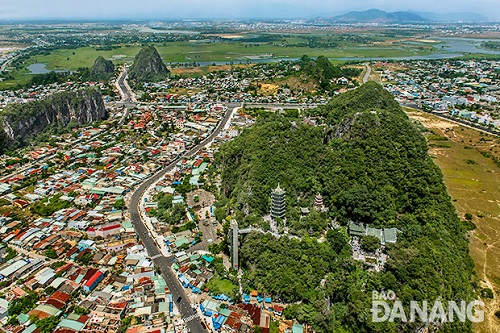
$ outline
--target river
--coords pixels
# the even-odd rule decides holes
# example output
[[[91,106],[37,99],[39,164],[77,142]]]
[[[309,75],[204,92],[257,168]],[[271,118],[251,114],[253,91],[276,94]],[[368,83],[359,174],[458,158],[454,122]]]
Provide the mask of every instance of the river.
[[[331,60],[354,61],[374,61],[403,60],[435,60],[456,58],[471,53],[494,54],[500,55],[500,51],[486,49],[481,46],[482,43],[490,39],[451,38],[433,38],[433,40],[438,40],[441,44],[431,44],[435,47],[436,52],[431,54],[399,57],[346,57],[330,58]],[[254,59],[242,59],[231,61],[195,62],[202,67],[211,65],[244,64],[266,63],[284,61],[296,61],[300,58],[288,58],[282,57],[274,58],[268,57],[270,58]],[[174,64],[191,64],[194,62],[177,62]]]
[[[69,70],[50,70],[46,68],[46,64],[42,63],[36,63],[28,66],[27,69],[30,71],[29,74],[36,74],[34,75],[41,74],[45,74],[49,73],[53,71],[58,72],[69,72]]]

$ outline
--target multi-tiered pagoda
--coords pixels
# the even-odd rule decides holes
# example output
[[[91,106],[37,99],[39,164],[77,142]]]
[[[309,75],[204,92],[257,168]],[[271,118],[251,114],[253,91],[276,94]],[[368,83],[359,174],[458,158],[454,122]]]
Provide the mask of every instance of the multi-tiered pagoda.
[[[323,204],[323,199],[321,195],[322,194],[318,194],[319,195],[316,195],[314,204],[316,204],[314,205],[320,208],[323,207],[324,203]]]
[[[272,219],[280,218],[281,219],[285,219],[285,193],[286,193],[278,184],[277,188],[272,190],[271,195],[271,210],[270,214]]]

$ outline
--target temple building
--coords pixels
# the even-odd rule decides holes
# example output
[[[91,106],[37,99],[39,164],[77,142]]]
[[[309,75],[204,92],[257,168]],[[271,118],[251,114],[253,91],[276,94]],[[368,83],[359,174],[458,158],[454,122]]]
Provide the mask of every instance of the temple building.
[[[278,184],[277,188],[272,190],[271,195],[271,210],[270,214],[272,219],[280,218],[281,219],[285,219],[285,193],[286,193]]]

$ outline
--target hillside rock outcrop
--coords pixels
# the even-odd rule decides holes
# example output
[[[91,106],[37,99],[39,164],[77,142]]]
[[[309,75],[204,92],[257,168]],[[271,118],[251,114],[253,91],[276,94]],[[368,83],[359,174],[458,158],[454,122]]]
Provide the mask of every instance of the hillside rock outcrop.
[[[132,67],[129,72],[129,77],[134,80],[142,82],[152,82],[159,81],[165,79],[170,72],[165,65],[159,54],[157,50],[154,46],[150,45],[146,45],[136,56]]]
[[[114,73],[114,67],[113,63],[109,60],[107,60],[101,56],[99,56],[90,70],[90,75],[91,79],[99,81],[100,80],[109,80]]]
[[[23,145],[39,134],[51,128],[64,128],[71,123],[75,125],[82,125],[107,118],[106,117],[106,111],[102,97],[100,93],[93,89],[86,89],[73,92],[63,92],[57,93],[43,100],[31,102],[23,104],[12,104],[7,106],[0,114],[1,131],[0,132],[0,151],[4,151],[5,149]]]

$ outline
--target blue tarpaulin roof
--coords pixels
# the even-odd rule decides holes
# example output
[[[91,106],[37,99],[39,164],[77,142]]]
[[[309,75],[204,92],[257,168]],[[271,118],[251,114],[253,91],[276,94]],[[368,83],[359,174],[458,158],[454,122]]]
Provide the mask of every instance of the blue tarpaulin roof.
[[[212,318],[213,323],[214,327],[214,329],[218,330],[222,326],[225,321],[226,317],[221,315],[220,315],[217,317]]]
[[[211,263],[214,259],[213,257],[205,255],[203,255],[202,258],[209,263]]]
[[[218,295],[212,296],[213,298],[217,300],[229,301],[232,299],[228,296],[223,294]]]

